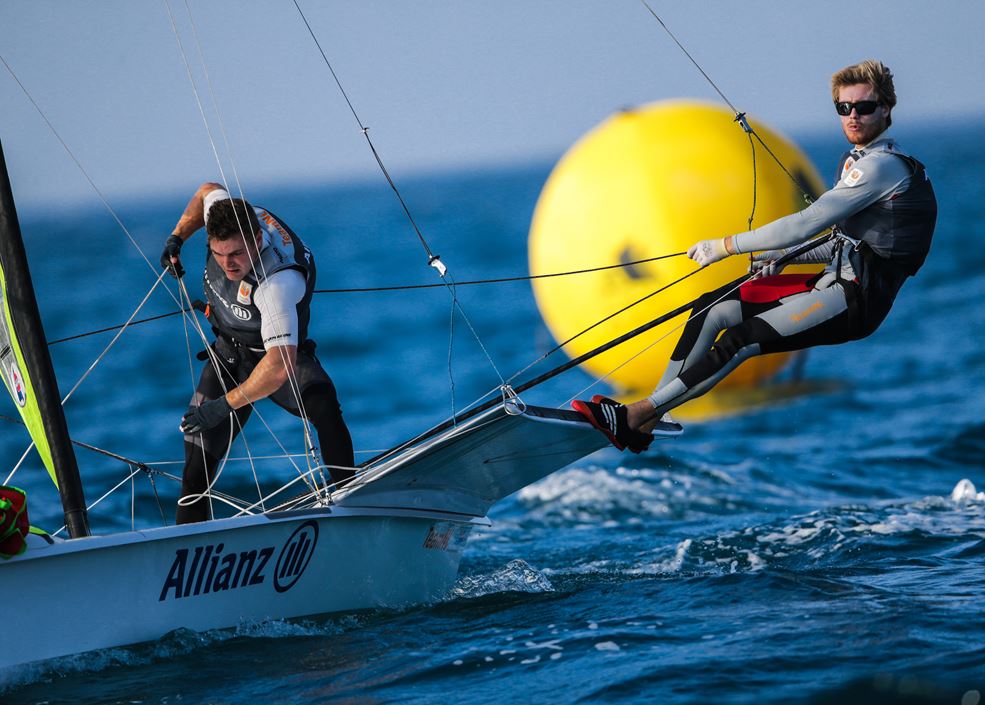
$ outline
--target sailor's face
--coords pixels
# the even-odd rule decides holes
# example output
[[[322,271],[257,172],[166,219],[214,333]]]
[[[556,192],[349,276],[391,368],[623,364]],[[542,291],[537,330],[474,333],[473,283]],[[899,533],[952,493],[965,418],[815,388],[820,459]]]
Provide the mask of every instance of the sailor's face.
[[[840,117],[842,128],[848,141],[857,146],[863,146],[871,142],[886,129],[890,109],[880,103],[872,114],[860,115],[856,109],[852,109],[849,115]],[[856,103],[864,101],[878,101],[878,96],[874,88],[869,84],[855,84],[839,88],[838,102]]]
[[[237,235],[226,240],[209,240],[209,246],[212,254],[218,264],[222,269],[228,279],[232,281],[240,281],[251,272],[258,256],[258,250],[255,242],[251,237],[248,243],[242,235]]]

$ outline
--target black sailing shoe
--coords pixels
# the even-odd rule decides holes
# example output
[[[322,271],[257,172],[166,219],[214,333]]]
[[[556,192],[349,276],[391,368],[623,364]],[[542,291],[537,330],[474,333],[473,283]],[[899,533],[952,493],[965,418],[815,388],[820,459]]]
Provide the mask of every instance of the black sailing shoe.
[[[606,397],[597,394],[591,401],[576,400],[571,403],[572,408],[579,412],[596,428],[601,431],[618,450],[628,449],[634,453],[640,453],[648,448],[653,439],[651,435],[631,429],[628,422],[628,413],[625,406]]]
[[[642,435],[648,435],[652,434],[650,441],[655,437],[663,437],[672,438],[681,435],[684,431],[683,426],[672,418],[671,414],[667,411],[656,424],[649,434],[642,432],[638,432]],[[618,406],[623,406],[622,404],[604,395],[597,394],[593,396],[592,401],[597,404],[608,404]],[[643,450],[646,450],[650,443],[648,440]],[[633,451],[633,447],[627,443],[626,447]]]

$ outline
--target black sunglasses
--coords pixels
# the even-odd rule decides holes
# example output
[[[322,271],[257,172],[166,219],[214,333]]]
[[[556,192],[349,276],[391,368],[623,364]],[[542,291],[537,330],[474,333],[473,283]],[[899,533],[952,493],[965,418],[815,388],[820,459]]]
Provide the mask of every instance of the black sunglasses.
[[[878,101],[866,100],[857,102],[835,102],[835,108],[837,113],[841,116],[849,116],[854,108],[859,116],[871,115],[881,103]]]

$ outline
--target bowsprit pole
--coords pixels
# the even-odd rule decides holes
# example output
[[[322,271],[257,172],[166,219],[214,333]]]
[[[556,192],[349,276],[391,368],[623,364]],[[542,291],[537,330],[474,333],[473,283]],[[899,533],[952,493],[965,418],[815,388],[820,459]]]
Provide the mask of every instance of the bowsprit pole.
[[[700,296],[630,331],[513,388],[513,392],[517,394],[530,389],[572,368],[686,312],[695,308]],[[364,467],[427,439],[501,403],[503,400],[496,398],[483,403],[458,416],[454,419],[449,419],[414,438],[403,443],[363,463]],[[801,255],[829,241],[834,236],[830,232],[792,249],[776,260],[775,264],[781,266],[791,262]],[[739,277],[721,288],[733,289],[758,276],[754,274]]]

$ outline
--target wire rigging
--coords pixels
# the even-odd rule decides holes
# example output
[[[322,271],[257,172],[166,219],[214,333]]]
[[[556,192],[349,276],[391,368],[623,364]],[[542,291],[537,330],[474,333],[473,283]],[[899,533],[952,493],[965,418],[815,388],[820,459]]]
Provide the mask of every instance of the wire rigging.
[[[755,211],[755,148],[752,140],[753,136],[795,185],[809,205],[814,201],[810,194],[805,191],[801,183],[786,167],[782,162],[748,123],[745,112],[739,111],[674,34],[646,0],[639,0],[653,18],[658,22],[667,34],[729,107],[735,115],[734,121],[739,123],[742,128],[750,137],[750,144],[753,148],[754,174],[754,192],[753,215]],[[749,219],[751,230],[752,214]]]
[[[628,268],[647,263],[686,255],[685,251],[598,267],[562,272],[455,282],[457,287],[465,286],[507,283],[590,273],[620,268]],[[323,289],[314,289],[313,293],[320,294],[365,293],[407,291],[445,287],[444,283],[355,288]],[[125,324],[119,324],[48,341],[49,346],[117,330]],[[190,309],[184,308],[179,310],[132,321],[130,327],[177,315],[190,313]],[[205,303],[197,300],[192,302],[192,307],[201,310]]]
[[[440,256],[434,253],[417,224],[406,202],[386,167],[369,134],[369,127],[365,125],[359,116],[340,79],[297,0],[292,0],[302,20],[347,104],[367,143],[378,166],[394,193],[428,257],[427,264],[435,269],[451,295],[453,308],[458,310],[467,326],[502,385],[506,385],[503,377],[457,296],[456,284],[448,275],[447,267],[441,260]]]

